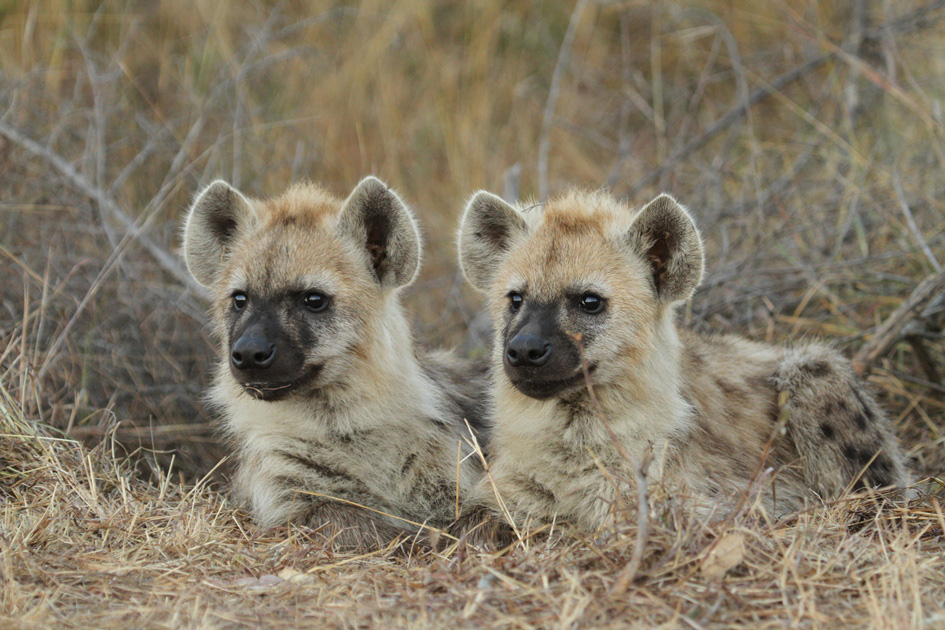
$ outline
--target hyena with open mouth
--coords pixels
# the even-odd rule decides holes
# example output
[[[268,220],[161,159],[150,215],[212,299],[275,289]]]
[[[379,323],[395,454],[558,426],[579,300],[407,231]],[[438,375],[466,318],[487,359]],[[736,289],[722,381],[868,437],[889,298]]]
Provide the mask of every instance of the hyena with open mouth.
[[[343,201],[310,184],[294,186],[280,196],[267,200],[250,199],[220,180],[198,195],[185,223],[183,252],[192,275],[212,291],[212,323],[222,351],[211,394],[239,451],[235,490],[264,528],[292,522],[314,527],[328,526],[341,546],[368,547],[417,530],[408,521],[441,526],[455,519],[455,507],[482,473],[478,457],[470,457],[468,423],[480,431],[487,392],[486,366],[463,362],[444,353],[423,353],[416,347],[398,293],[414,279],[420,263],[421,241],[413,217],[399,197],[378,179],[369,176]]]
[[[842,356],[817,343],[785,349],[731,337],[702,336],[676,326],[674,308],[690,297],[702,279],[704,263],[701,236],[686,209],[664,194],[636,213],[607,194],[572,193],[528,211],[481,191],[469,202],[459,234],[460,263],[471,284],[486,292],[496,334],[493,355],[495,414],[489,462],[491,481],[483,478],[453,532],[477,539],[510,535],[494,496],[496,490],[514,521],[540,523],[561,518],[593,532],[613,518],[617,487],[634,484],[633,463],[652,455],[648,474],[701,514],[724,514],[747,490],[758,471],[772,466],[775,477],[761,503],[772,517],[796,510],[815,495],[825,499],[839,496],[850,483],[868,486],[902,486],[910,483],[904,458],[888,418]],[[592,400],[584,380],[587,371],[597,400]]]

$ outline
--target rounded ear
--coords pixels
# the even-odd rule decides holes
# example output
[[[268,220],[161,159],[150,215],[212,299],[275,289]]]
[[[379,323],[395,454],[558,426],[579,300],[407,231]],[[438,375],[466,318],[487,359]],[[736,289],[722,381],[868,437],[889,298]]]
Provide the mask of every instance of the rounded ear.
[[[381,286],[385,288],[395,288],[411,283],[420,268],[421,240],[413,215],[398,195],[380,180],[372,176],[367,176],[357,185],[344,203],[339,218],[339,230],[355,241],[365,252],[372,272]]]
[[[625,238],[636,255],[643,258],[649,265],[656,294],[661,302],[670,303],[688,299],[701,282],[704,270],[704,255],[701,237],[693,220],[685,208],[669,195],[661,194],[642,209],[635,218]]]
[[[460,225],[458,250],[460,265],[466,277],[473,286],[481,290],[486,290],[494,279],[496,269],[501,259],[511,248],[515,240],[527,234],[528,228],[524,219],[515,208],[496,195],[481,190],[473,196],[467,205]]]
[[[189,271],[201,285],[210,286],[214,281],[236,238],[241,231],[254,222],[255,216],[251,203],[238,191],[222,180],[216,180],[199,194],[189,211],[184,224],[183,248],[185,261]]]

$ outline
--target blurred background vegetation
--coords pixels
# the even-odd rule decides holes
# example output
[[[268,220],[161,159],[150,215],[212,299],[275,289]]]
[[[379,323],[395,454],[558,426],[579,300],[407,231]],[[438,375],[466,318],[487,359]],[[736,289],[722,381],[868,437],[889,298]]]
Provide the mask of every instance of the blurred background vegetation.
[[[692,208],[707,241],[709,274],[682,318],[699,329],[776,341],[823,335],[851,354],[942,260],[945,213],[945,3],[941,0],[704,0],[686,3],[634,1],[568,2],[405,0],[395,2],[118,1],[0,2],[0,384],[33,418],[93,443],[113,432],[143,470],[171,463],[187,479],[210,470],[222,454],[210,411],[200,403],[214,356],[200,292],[188,279],[179,258],[179,222],[195,190],[221,176],[252,196],[275,194],[296,179],[310,178],[343,195],[365,174],[374,173],[396,188],[418,213],[426,236],[425,262],[420,279],[407,293],[421,343],[461,344],[480,304],[456,271],[453,233],[465,198],[481,187],[512,197],[544,197],[574,186],[610,189],[637,207],[665,189]],[[891,410],[920,472],[945,469],[940,329],[930,323],[878,359],[870,377]]]

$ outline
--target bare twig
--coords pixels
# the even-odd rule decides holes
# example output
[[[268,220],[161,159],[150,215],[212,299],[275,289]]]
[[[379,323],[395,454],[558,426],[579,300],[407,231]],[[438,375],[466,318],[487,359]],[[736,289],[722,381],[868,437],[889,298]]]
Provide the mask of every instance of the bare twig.
[[[896,196],[907,222],[909,228],[924,254],[936,271],[942,271],[942,266],[934,255],[916,223],[901,184],[900,174],[898,168],[893,174],[893,185]]]
[[[874,363],[902,338],[902,330],[919,315],[931,301],[937,297],[945,287],[945,270],[940,270],[926,278],[917,286],[906,300],[891,314],[873,334],[871,338],[856,354],[853,359],[854,369],[861,374],[868,372]]]
[[[666,162],[637,181],[631,188],[628,197],[632,196],[653,182],[657,181],[691,154],[705,146],[714,137],[747,115],[749,109],[790,84],[818,68],[831,58],[832,54],[822,54],[776,77],[769,85],[759,88],[750,94],[746,100],[741,101],[715,122],[700,135],[671,156]]]
[[[666,162],[637,181],[631,188],[627,196],[631,197],[642,189],[661,178],[691,154],[705,146],[711,139],[746,116],[751,107],[765,100],[794,82],[819,68],[838,55],[839,47],[832,51],[816,56],[804,63],[776,77],[768,84],[757,89],[718,119],[699,136],[669,157]],[[870,29],[864,34],[864,40],[876,39],[886,32],[908,32],[926,28],[937,20],[931,15],[945,4],[945,0],[936,0],[927,5],[900,17]]]
[[[134,219],[124,212],[115,200],[100,188],[94,185],[61,156],[50,149],[38,143],[7,123],[0,120],[0,134],[34,155],[43,159],[55,168],[69,183],[75,189],[92,199],[105,211],[108,216],[116,220],[130,233],[134,233],[135,238],[155,259],[163,269],[198,295],[204,295],[205,289],[195,281],[176,257],[140,231]]]
[[[578,23],[588,3],[588,0],[578,0],[572,13],[570,21],[563,39],[554,71],[544,112],[540,136],[538,163],[539,191],[539,197],[542,202],[547,201],[548,191],[548,157],[550,149],[550,133],[564,69],[568,62]]]

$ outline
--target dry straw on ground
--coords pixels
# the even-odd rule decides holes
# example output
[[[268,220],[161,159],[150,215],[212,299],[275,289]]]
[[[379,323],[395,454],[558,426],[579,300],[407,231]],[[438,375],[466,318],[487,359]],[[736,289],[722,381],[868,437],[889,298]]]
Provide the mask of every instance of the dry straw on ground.
[[[363,626],[636,627],[807,626],[945,627],[945,542],[941,290],[925,277],[941,278],[945,217],[945,1],[701,2],[454,3],[444,0],[266,5],[252,2],[134,3],[0,5],[0,579],[3,585],[0,625],[89,627],[166,626]],[[478,305],[455,272],[452,232],[462,199],[481,186],[514,196],[605,184],[637,205],[666,189],[688,204],[705,232],[709,277],[681,318],[691,327],[778,342],[823,335],[857,359],[888,407],[921,479],[919,497],[907,503],[881,496],[850,497],[770,523],[748,497],[737,516],[711,527],[689,520],[653,486],[643,548],[635,556],[639,521],[631,513],[617,533],[588,540],[557,526],[507,554],[435,553],[411,543],[365,555],[338,553],[320,533],[292,528],[259,532],[224,496],[227,463],[199,397],[213,357],[200,292],[188,282],[176,254],[179,215],[200,183],[222,175],[254,195],[275,191],[301,176],[324,182],[341,194],[368,171],[382,176],[413,202],[426,231],[424,275],[407,296],[423,343],[460,343]]]

